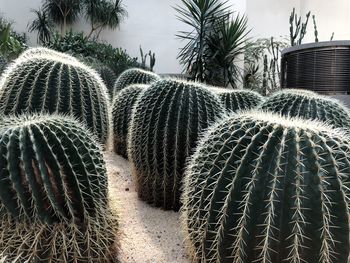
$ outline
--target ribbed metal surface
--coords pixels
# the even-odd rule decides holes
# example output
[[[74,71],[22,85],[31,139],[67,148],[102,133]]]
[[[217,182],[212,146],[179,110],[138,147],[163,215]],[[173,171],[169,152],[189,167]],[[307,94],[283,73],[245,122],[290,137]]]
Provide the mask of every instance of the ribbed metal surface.
[[[296,48],[294,47],[287,50],[282,53],[282,75],[281,82],[282,88],[299,88],[311,90],[321,93],[330,94],[350,94],[350,42],[341,41],[341,44],[336,41],[332,42],[326,42],[330,44],[328,45],[322,42],[313,44],[301,45]]]

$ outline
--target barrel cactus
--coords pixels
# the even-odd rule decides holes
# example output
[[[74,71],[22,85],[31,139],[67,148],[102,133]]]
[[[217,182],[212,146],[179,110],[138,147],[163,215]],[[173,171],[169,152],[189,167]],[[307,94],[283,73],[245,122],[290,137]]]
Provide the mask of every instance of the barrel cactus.
[[[114,87],[115,82],[117,78],[116,75],[113,70],[106,66],[100,66],[96,68],[96,70],[104,82],[108,90],[108,92],[111,99],[113,97]]]
[[[66,58],[70,55],[55,55],[59,52],[49,51],[36,52],[32,51],[32,53],[25,53],[14,62],[4,73],[0,81],[0,113],[7,115],[14,114],[46,112],[51,113],[70,114],[82,121],[99,139],[101,143],[106,143],[108,135],[109,115],[109,101],[106,87],[101,79],[95,71],[73,58]]]
[[[261,110],[278,113],[286,116],[297,117],[301,117],[307,119],[317,119],[321,121],[326,122],[335,127],[341,127],[350,128],[350,117],[348,109],[337,100],[325,96],[319,95],[311,91],[295,89],[287,89],[276,93],[271,96],[264,102],[259,107]]]
[[[149,86],[147,85],[135,84],[130,86],[129,86],[118,93],[116,97],[114,98],[112,106],[113,132],[114,140],[114,146],[116,153],[127,159],[127,137],[129,125],[131,118],[132,110],[140,93]]]
[[[7,61],[4,57],[0,55],[0,76],[5,69],[7,65]]]
[[[180,206],[180,190],[186,159],[193,151],[200,133],[225,112],[219,99],[212,93],[198,84],[169,79],[164,79],[154,83],[141,94],[133,110],[132,119],[129,130],[128,143],[128,154],[136,181],[138,194],[141,199],[158,207],[169,209],[178,210]]]
[[[349,237],[350,213],[350,139],[344,131],[330,128],[321,122],[287,118],[276,114],[256,112],[246,112],[229,117],[218,123],[205,134],[189,163],[184,180],[183,209],[182,213],[184,226],[188,235],[189,247],[195,261],[206,262],[301,262],[316,263],[348,262],[350,246]]]
[[[160,79],[160,77],[156,74],[152,72],[137,68],[133,68],[125,71],[119,76],[115,83],[114,88],[114,95],[115,95],[120,91],[126,87],[132,84],[150,84]]]
[[[259,104],[263,102],[263,96],[262,96],[258,93],[250,90],[238,89],[229,89],[213,87],[209,87],[209,89],[218,95],[228,111],[235,112],[243,110],[247,110],[256,108]]]
[[[30,48],[24,51],[21,55],[22,58],[26,57],[30,58],[37,55],[51,55],[60,57],[66,59],[74,61],[76,61],[78,60],[74,57],[68,54],[56,51],[48,48],[40,47],[32,47],[34,48]]]
[[[10,263],[16,259],[20,262],[109,262],[114,252],[115,235],[114,230],[116,225],[107,201],[107,179],[105,165],[100,147],[96,143],[93,136],[78,122],[70,118],[56,115],[39,115],[25,116],[15,117],[5,117],[0,124],[0,165],[4,169],[0,169],[0,250]]]

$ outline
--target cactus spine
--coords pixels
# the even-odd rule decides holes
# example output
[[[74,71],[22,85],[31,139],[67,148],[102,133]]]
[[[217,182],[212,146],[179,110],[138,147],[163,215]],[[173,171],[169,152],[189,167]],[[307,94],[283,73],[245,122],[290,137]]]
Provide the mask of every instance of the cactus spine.
[[[208,262],[299,262],[317,263],[348,262],[350,246],[349,238],[350,198],[350,138],[342,130],[334,130],[320,122],[297,119],[291,119],[274,114],[252,112],[238,114],[227,118],[212,128],[204,136],[189,164],[186,172],[183,199],[183,222],[188,235],[189,244],[195,261]]]
[[[218,87],[209,87],[209,89],[218,95],[228,111],[235,112],[243,110],[247,110],[256,108],[259,104],[263,102],[264,98],[258,93],[253,91],[247,90],[216,88]]]
[[[10,117],[3,119],[0,125],[0,165],[4,169],[0,169],[0,249],[11,263],[16,258],[21,262],[96,262],[107,262],[112,255],[115,236],[114,232],[115,223],[107,202],[107,181],[106,170],[101,150],[94,140],[92,135],[76,121],[67,117],[39,115]]]
[[[97,66],[97,71],[100,76],[104,82],[108,90],[109,97],[112,98],[113,96],[114,88],[114,84],[117,78],[115,72],[114,74],[113,70],[106,66],[99,66],[98,68]]]
[[[129,148],[128,153],[137,185],[138,194],[141,199],[155,205],[168,209],[178,210],[180,206],[180,187],[185,165],[186,159],[192,152],[200,132],[204,130],[224,112],[223,106],[217,97],[202,86],[194,83],[167,79],[155,82],[140,95],[134,108],[129,132],[128,143]]]
[[[106,143],[108,135],[109,116],[108,115],[109,102],[106,88],[98,74],[90,68],[65,54],[60,55],[56,55],[57,52],[46,50],[29,51],[15,61],[4,73],[0,81],[0,113],[7,115],[14,114],[46,112],[51,113],[70,114],[82,121],[93,133],[97,135],[101,143]]]
[[[307,119],[317,119],[339,128],[350,128],[350,117],[348,109],[337,100],[326,97],[307,90],[290,89],[286,89],[279,92],[277,92],[263,102],[259,108],[262,110],[281,114],[285,116],[295,117],[299,117]]]
[[[133,84],[150,84],[160,79],[160,77],[156,74],[152,72],[144,70],[137,68],[133,68],[125,71],[120,75],[115,83],[114,88],[114,96],[116,96],[118,92],[125,88],[126,87]]]
[[[116,153],[127,159],[127,138],[129,125],[131,121],[132,110],[135,104],[138,97],[142,91],[148,87],[148,85],[136,84],[129,86],[118,93],[116,97],[114,98],[112,106],[113,132],[114,140],[114,146]]]

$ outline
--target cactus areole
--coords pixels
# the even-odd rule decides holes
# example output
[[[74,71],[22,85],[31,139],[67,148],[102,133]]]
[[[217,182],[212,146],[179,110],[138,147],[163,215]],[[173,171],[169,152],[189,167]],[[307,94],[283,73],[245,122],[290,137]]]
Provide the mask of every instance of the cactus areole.
[[[216,96],[199,84],[168,79],[155,82],[141,94],[136,103],[133,111],[133,115],[129,131],[128,143],[129,149],[128,153],[136,180],[138,193],[140,198],[154,205],[169,209],[178,210],[180,206],[180,190],[186,159],[192,153],[197,141],[199,134],[225,112],[221,103]]]
[[[59,52],[52,52],[46,49],[41,50],[38,48],[31,51],[27,51],[5,70],[0,81],[0,113],[5,115],[35,113],[53,113],[68,114],[73,116],[83,122],[99,139],[102,144],[106,143],[108,135],[109,115],[109,100],[106,87],[101,79],[95,71],[66,54],[59,55]]]
[[[253,112],[239,114],[230,117],[216,125],[204,136],[190,162],[186,172],[183,200],[183,222],[188,235],[189,246],[194,260],[202,262],[270,262],[347,263],[350,249],[349,235],[350,181],[350,138],[341,130],[334,130],[321,123],[295,119],[290,119],[273,114]]]

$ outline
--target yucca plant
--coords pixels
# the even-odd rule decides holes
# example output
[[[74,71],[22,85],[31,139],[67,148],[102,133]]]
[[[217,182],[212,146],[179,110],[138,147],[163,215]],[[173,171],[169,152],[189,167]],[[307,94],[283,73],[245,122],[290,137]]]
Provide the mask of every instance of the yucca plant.
[[[208,58],[207,67],[208,69],[207,80],[210,84],[226,87],[230,84],[232,88],[237,88],[239,79],[241,78],[241,71],[236,64],[239,59],[239,56],[243,54],[245,50],[245,44],[246,38],[250,31],[247,30],[247,17],[238,15],[231,20],[223,20],[218,22],[214,30],[213,34],[209,36],[207,54]]]
[[[115,256],[116,223],[108,203],[106,170],[102,152],[93,135],[77,121],[71,118],[54,115],[39,115],[35,114],[16,117],[4,117],[0,123],[0,165],[5,169],[0,169],[0,251],[8,262],[108,262]]]
[[[128,155],[136,182],[138,194],[141,199],[153,205],[166,209],[179,210],[180,204],[181,183],[186,162],[186,158],[191,155],[201,133],[226,112],[217,96],[200,85],[193,82],[185,82],[174,79],[164,79],[155,82],[142,92],[134,107],[128,137]]]
[[[96,30],[97,32],[96,38],[98,38],[102,30],[106,28],[113,29],[117,28],[123,19],[127,16],[127,12],[123,5],[122,0],[97,0],[99,1],[93,0],[83,0],[82,2],[84,7],[84,11],[86,19],[90,22],[91,26],[91,30],[87,37],[91,37]]]
[[[72,23],[76,21],[82,9],[82,2],[78,0],[44,0],[43,7],[43,11],[56,23],[60,25],[61,31],[61,35],[65,35],[67,31],[67,25]]]
[[[40,112],[68,114],[77,118],[85,124],[99,139],[104,145],[107,141],[109,128],[109,100],[106,87],[101,79],[96,72],[68,55],[45,49],[38,48],[31,51],[26,52],[7,68],[0,80],[0,113],[5,115]]]
[[[32,11],[36,16],[36,17],[32,22],[29,27],[29,32],[37,31],[37,43],[46,44],[51,42],[52,35],[53,33],[54,23],[45,11],[41,9],[35,10],[37,9],[33,9]]]
[[[208,41],[215,28],[217,22],[226,19],[230,12],[227,3],[229,1],[213,0],[181,0],[181,5],[176,6],[175,9],[177,11],[179,20],[191,28],[187,31],[180,31],[177,36],[182,40],[186,42],[185,46],[180,50],[178,57],[182,65],[184,65],[186,72],[190,74],[192,80],[203,82],[206,82],[207,66],[207,62],[208,58],[207,53],[209,44]]]
[[[350,253],[349,227],[350,223],[350,139],[347,133],[339,129],[335,129],[320,122],[296,118],[292,119],[275,114],[260,112],[250,112],[232,115],[214,126],[206,133],[188,164],[184,182],[183,207],[182,215],[190,252],[194,262],[270,262],[347,263]]]

